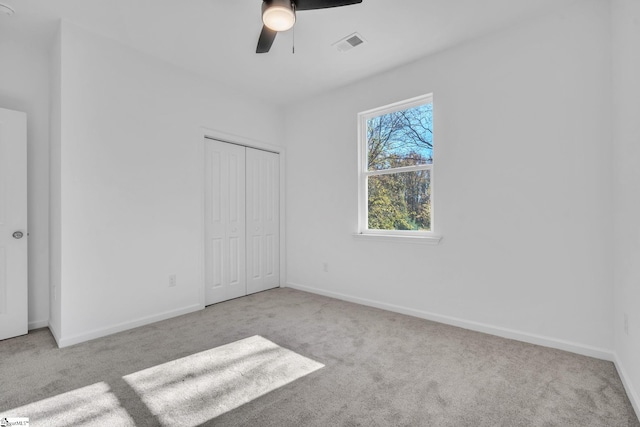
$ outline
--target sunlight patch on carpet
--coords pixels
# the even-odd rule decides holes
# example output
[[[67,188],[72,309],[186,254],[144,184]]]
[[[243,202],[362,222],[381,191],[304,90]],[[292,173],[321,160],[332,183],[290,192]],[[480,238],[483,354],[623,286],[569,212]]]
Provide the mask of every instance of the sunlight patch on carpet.
[[[103,426],[107,425],[134,426],[134,421],[120,404],[118,398],[112,393],[108,384],[102,382],[80,388],[10,410],[5,413],[0,414],[0,419],[7,417],[29,417],[30,425],[51,427],[58,426]]]
[[[260,336],[255,336],[146,369],[123,377],[126,382],[134,389],[153,415],[165,426],[196,426],[253,400],[265,394],[324,367],[324,365],[279,346]]]

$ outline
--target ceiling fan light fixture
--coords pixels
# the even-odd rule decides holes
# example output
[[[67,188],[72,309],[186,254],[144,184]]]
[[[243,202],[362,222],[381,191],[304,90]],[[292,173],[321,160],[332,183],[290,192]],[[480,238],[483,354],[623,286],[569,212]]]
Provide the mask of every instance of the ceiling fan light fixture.
[[[262,20],[265,26],[274,31],[285,31],[291,29],[295,23],[296,19],[294,8],[290,0],[273,0],[267,4],[267,2],[263,2]]]

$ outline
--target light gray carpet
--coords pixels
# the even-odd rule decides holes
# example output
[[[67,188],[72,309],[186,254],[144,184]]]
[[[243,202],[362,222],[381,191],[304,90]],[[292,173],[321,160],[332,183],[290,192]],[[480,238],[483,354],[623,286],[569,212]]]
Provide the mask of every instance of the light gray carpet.
[[[0,416],[30,416],[16,411],[23,407],[39,414],[37,419],[31,417],[31,425],[127,425],[150,426],[164,425],[343,426],[640,426],[612,363],[505,339],[289,289],[277,289],[211,306],[206,310],[59,350],[47,329],[32,331],[29,335],[0,342]],[[246,397],[229,405],[221,415],[210,408],[223,406],[220,400],[236,392]],[[260,341],[249,346],[259,358],[242,367],[228,358],[245,363],[248,338]],[[245,390],[252,385],[262,387],[259,392]],[[272,365],[284,356],[288,362]],[[154,394],[165,396],[164,400],[155,400]],[[301,368],[292,369],[301,360]]]

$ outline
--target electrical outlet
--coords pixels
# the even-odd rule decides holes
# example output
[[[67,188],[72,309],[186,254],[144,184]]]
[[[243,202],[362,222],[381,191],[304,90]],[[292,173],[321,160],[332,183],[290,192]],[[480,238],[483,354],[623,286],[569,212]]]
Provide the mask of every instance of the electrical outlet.
[[[175,274],[173,274],[169,276],[169,287],[175,287],[177,283],[177,279]]]
[[[323,262],[323,270],[324,272],[328,272],[329,270],[329,266],[328,262]]]
[[[629,327],[628,314],[626,313],[624,313],[624,331],[627,336],[629,333]]]

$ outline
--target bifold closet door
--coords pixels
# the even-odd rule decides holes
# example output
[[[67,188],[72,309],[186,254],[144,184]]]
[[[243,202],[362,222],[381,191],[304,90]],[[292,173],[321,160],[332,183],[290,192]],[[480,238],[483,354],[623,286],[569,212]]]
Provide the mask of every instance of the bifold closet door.
[[[205,267],[206,305],[277,287],[280,283],[279,267],[280,263],[279,154],[213,140],[205,140]]]
[[[247,294],[258,292],[279,286],[280,277],[279,272],[280,259],[279,254],[279,222],[280,218],[279,211],[279,155],[274,153],[255,149],[246,148],[246,219],[247,241]]]
[[[246,208],[245,175],[246,171],[244,147],[208,139],[205,143],[205,155],[206,159],[205,174],[205,271],[206,292],[205,301],[207,305],[246,295],[246,231],[245,212]]]

